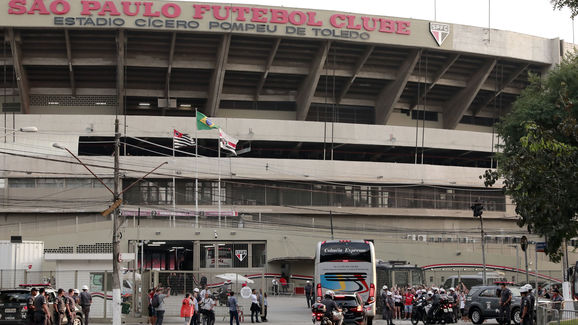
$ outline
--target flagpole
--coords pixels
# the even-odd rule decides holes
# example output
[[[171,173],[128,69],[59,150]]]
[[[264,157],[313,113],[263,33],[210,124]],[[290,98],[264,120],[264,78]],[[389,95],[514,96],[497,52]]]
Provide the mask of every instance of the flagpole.
[[[220,229],[221,227],[221,149],[220,151],[221,143],[221,130],[219,129],[218,150],[218,223]]]
[[[176,170],[173,171],[172,184],[172,197],[173,215],[172,217],[174,221],[174,225],[176,226],[176,214],[175,216],[176,208],[176,193],[175,178],[174,173],[176,173]],[[172,148],[173,160],[173,164],[175,164],[175,133],[173,129],[173,138],[172,136],[173,142]],[[170,219],[168,223],[171,223]]]
[[[197,108],[195,108],[195,228],[199,228],[198,218],[199,214],[198,199],[198,119]]]

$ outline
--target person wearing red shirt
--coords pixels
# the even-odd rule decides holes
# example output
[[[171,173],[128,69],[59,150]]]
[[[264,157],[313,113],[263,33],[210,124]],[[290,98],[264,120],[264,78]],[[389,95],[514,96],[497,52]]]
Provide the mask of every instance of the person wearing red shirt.
[[[192,301],[189,293],[187,293],[182,301],[181,311],[180,312],[180,316],[184,318],[184,325],[189,325],[192,317],[194,313],[194,305]]]
[[[404,297],[404,301],[405,317],[406,319],[410,319],[410,318],[412,311],[414,296],[413,289],[408,289],[405,294]]]

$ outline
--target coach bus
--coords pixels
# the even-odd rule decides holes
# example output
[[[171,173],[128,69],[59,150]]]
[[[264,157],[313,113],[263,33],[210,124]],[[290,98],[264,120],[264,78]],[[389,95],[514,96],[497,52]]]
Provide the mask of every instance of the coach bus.
[[[376,262],[373,242],[368,241],[358,240],[333,240],[329,241],[318,242],[315,261],[315,273],[316,295],[321,298],[327,290],[331,290],[338,294],[359,293],[365,303],[366,314],[367,318],[367,324],[371,325],[375,315],[376,275]]]

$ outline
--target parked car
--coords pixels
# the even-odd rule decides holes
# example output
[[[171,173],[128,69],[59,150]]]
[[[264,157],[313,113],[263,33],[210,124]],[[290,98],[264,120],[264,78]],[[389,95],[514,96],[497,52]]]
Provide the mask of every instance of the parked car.
[[[460,283],[463,283],[467,288],[471,288],[475,286],[483,285],[483,276],[480,272],[480,274],[470,275],[456,275],[448,277],[444,283],[443,287],[447,289],[454,287],[454,288],[458,287]],[[488,284],[493,284],[496,282],[506,281],[505,277],[502,274],[494,272],[489,272],[486,276],[487,281],[485,282]]]
[[[26,315],[27,317],[27,300],[30,295],[30,287],[23,287],[16,289],[4,289],[0,290],[0,325],[17,324],[27,324]],[[47,303],[51,314],[54,314],[54,304],[57,294],[53,288],[45,288],[47,295],[48,293]],[[76,306],[76,317],[73,325],[82,325],[84,319],[83,314],[80,308]],[[64,317],[63,324],[67,324],[68,320]]]
[[[0,292],[0,324],[27,324],[26,315],[27,317],[27,300],[30,294],[29,289],[2,289]]]
[[[343,324],[349,324],[362,325],[366,324],[366,319],[364,307],[364,303],[361,297],[358,293],[351,294],[335,295],[334,300],[342,309],[343,314],[344,318]]]
[[[491,319],[497,319],[499,316],[499,298],[500,287],[496,285],[491,285],[487,286],[475,286],[471,288],[466,298],[465,311],[474,324],[481,324],[484,320]],[[510,287],[512,294],[512,301],[510,306],[511,312],[511,321],[516,325],[520,324],[521,318],[520,308],[521,302],[521,295],[517,287]]]

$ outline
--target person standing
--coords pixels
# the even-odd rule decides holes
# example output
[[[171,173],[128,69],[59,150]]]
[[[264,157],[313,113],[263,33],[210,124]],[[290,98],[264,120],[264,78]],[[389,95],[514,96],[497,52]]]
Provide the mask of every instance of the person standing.
[[[410,319],[411,314],[413,305],[414,297],[413,289],[407,289],[407,290],[404,296],[404,303],[405,319]]]
[[[501,286],[500,297],[500,319],[502,320],[502,324],[509,325],[510,323],[510,306],[512,298],[512,294],[510,290],[506,287],[506,284],[507,283],[503,282],[499,285]]]
[[[268,320],[267,321],[268,304],[267,293],[265,292],[262,297],[262,306],[261,319],[263,322],[267,322]]]
[[[192,302],[191,297],[189,293],[187,293],[182,301],[181,311],[180,312],[180,316],[184,318],[184,325],[190,325],[191,319],[194,313],[194,306]]]
[[[522,325],[532,325],[533,318],[532,315],[532,306],[530,306],[531,302],[528,295],[528,289],[525,285],[520,288],[520,293],[522,297],[521,304],[521,315]]]
[[[148,294],[148,309],[149,321],[150,325],[155,325],[156,323],[156,314],[154,308],[152,304],[152,299],[156,293],[156,289],[152,288],[154,289],[149,289]]]
[[[386,321],[388,325],[394,325],[392,320],[394,316],[395,307],[395,303],[393,298],[393,294],[391,291],[387,291],[386,298],[386,310],[387,308],[386,315]]]
[[[235,319],[236,323],[236,325],[239,325],[238,304],[237,299],[234,295],[234,291],[231,291],[228,300],[229,311],[230,321],[230,325],[233,325],[233,319]]]
[[[61,325],[65,316],[66,308],[66,303],[64,295],[64,291],[61,287],[57,292],[57,295],[54,302],[54,308],[53,313],[54,311],[53,325]]]
[[[68,292],[68,296],[65,297],[66,305],[66,315],[68,323],[69,324],[74,324],[74,320],[76,316],[76,305],[74,297],[74,290],[69,288]]]
[[[310,281],[307,281],[305,287],[304,286],[305,295],[307,303],[307,308],[310,309],[311,307],[311,297],[312,291],[313,289]]]
[[[45,289],[40,287],[39,293],[34,299],[34,323],[37,325],[45,325],[46,322],[50,320],[50,315],[45,294]]]
[[[250,294],[251,304],[251,308],[250,306],[251,314],[251,322],[255,324],[255,321],[260,324],[259,317],[260,309],[258,300],[256,292],[256,289],[254,289],[253,288],[251,296]]]
[[[170,289],[170,286],[167,290],[166,294],[164,293],[163,292],[162,288],[158,288],[156,292],[156,297],[157,298],[153,297],[153,307],[155,308],[156,314],[156,325],[162,325],[164,319],[165,309],[165,298],[170,296],[171,287]],[[158,306],[155,307],[155,299],[158,299]]]
[[[210,294],[207,290],[204,297],[201,302],[201,306],[202,312],[207,319],[206,325],[213,325],[215,321],[215,317],[214,308],[216,304],[216,303],[210,296]]]
[[[382,288],[381,296],[382,306],[382,318],[385,320],[387,320],[387,294],[388,288],[385,284]]]
[[[561,296],[558,288],[554,288],[553,291],[553,293],[551,297],[552,302],[552,308],[557,310],[560,311],[562,307],[563,297]]]
[[[88,325],[89,316],[90,312],[90,308],[92,303],[92,297],[90,293],[88,291],[88,286],[83,284],[82,291],[80,294],[79,301],[80,306],[82,307],[82,311],[84,315],[84,325]]]
[[[273,278],[272,280],[273,292],[274,295],[279,295],[279,283],[277,279]]]
[[[193,289],[192,303],[193,301],[194,313],[191,321],[192,325],[198,325],[199,323],[199,312],[200,314],[199,307],[199,296],[198,298],[199,293],[199,289],[197,288]]]
[[[31,288],[31,293],[27,300],[27,324],[29,325],[33,325],[35,324],[34,315],[35,308],[34,301],[37,295],[38,295],[38,290],[35,288]]]

